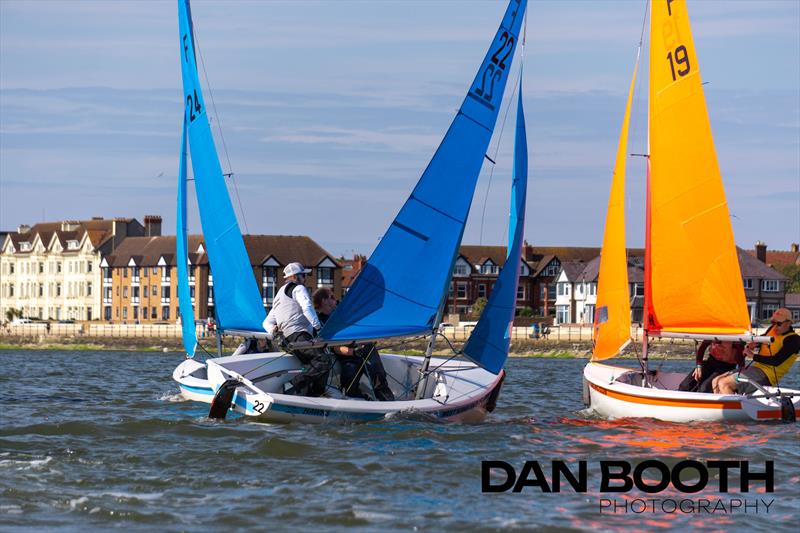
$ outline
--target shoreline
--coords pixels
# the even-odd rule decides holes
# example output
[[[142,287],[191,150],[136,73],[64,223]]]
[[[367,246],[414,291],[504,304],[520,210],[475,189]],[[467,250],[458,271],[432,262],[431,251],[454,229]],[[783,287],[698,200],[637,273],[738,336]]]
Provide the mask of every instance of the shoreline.
[[[114,338],[112,343],[108,337],[78,337],[72,338],[41,336],[36,338],[26,337],[7,336],[0,341],[0,351],[24,350],[29,351],[45,351],[52,350],[75,351],[143,352],[161,353],[184,352],[180,339],[170,338],[165,339],[149,338]],[[509,358],[556,358],[589,359],[591,351],[591,344],[586,342],[578,343],[574,342],[538,341],[514,341],[509,351]],[[663,359],[684,360],[694,359],[693,346],[685,344],[656,344],[651,347],[651,354],[659,356]],[[378,346],[381,351],[411,355],[424,355],[425,342],[418,340],[413,342],[404,342],[394,348],[390,345]],[[237,348],[239,343],[238,339],[230,338],[223,338],[223,352],[229,353]],[[213,337],[200,344],[210,353],[216,352]],[[636,350],[630,350],[624,354],[616,357],[619,359],[636,359]],[[451,355],[453,351],[440,349],[434,351],[434,355],[445,356]],[[458,349],[462,348],[463,342],[453,342],[453,348]],[[202,354],[203,349],[197,349],[198,354]]]

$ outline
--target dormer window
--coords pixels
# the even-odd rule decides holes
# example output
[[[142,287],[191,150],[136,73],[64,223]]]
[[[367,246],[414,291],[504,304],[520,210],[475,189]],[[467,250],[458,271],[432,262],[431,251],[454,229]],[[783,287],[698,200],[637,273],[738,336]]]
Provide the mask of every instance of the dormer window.
[[[68,240],[67,243],[67,249],[70,250],[77,250],[79,247],[79,242],[76,240]]]
[[[25,252],[31,251],[32,247],[32,246],[30,242],[24,241],[25,242],[20,242],[20,251]]]

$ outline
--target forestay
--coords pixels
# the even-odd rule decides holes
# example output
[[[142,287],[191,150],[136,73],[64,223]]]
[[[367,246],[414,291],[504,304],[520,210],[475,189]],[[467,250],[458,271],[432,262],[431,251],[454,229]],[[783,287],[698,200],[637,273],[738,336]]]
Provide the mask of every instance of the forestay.
[[[208,119],[197,72],[196,56],[189,4],[189,0],[178,0],[180,36],[180,45],[185,113],[195,186],[202,227],[214,281],[215,310],[219,327],[225,329],[261,331],[265,313],[260,295],[222,173]]]
[[[493,132],[515,50],[527,0],[511,0],[492,44],[463,102],[443,140],[410,196],[388,229],[342,302],[323,328],[320,337],[329,340],[366,339],[417,334],[431,331],[448,285],[486,150]]]
[[[487,370],[495,374],[499,373],[507,359],[510,342],[510,332],[514,320],[521,263],[521,255],[523,239],[527,188],[527,142],[522,99],[522,76],[520,72],[520,80],[517,112],[510,215],[509,224],[509,245],[506,261],[499,274],[486,306],[463,350],[467,357]]]

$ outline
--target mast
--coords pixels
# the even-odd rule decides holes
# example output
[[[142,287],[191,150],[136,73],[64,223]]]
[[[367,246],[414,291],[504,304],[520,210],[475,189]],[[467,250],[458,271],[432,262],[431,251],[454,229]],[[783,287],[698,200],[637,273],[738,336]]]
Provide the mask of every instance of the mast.
[[[653,98],[652,63],[652,51],[650,56],[649,88],[647,124],[646,195],[645,218],[645,255],[644,276],[645,292],[642,319],[642,348],[641,363],[643,371],[643,383],[648,385],[648,334],[650,321],[651,281],[652,266],[651,261],[651,188],[650,184],[651,168],[650,155],[651,151],[650,142]],[[654,1],[650,1],[650,46],[652,50],[653,8]]]

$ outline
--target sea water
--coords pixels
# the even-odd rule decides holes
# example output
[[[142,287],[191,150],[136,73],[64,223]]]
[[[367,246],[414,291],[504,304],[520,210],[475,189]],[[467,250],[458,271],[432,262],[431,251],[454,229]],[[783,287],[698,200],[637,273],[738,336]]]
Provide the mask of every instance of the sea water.
[[[174,353],[46,351],[0,351],[0,531],[115,529],[150,531],[294,530],[313,528],[346,531],[453,531],[490,530],[615,531],[622,528],[645,531],[704,530],[795,531],[800,509],[800,433],[797,424],[771,423],[674,424],[649,420],[603,421],[583,412],[581,374],[585,361],[577,359],[511,359],[496,411],[478,426],[399,418],[365,424],[339,425],[263,424],[239,416],[216,422],[206,418],[207,406],[182,400],[170,374],[182,357]],[[598,490],[601,460],[658,461],[672,467],[684,459],[749,461],[751,470],[764,471],[766,461],[774,461],[774,493],[755,481],[749,494],[740,492],[737,474],[731,476],[731,492],[721,493],[713,473],[707,488],[695,494],[683,494],[671,487],[655,495],[637,491],[609,494]],[[562,461],[577,473],[579,461],[587,461],[587,490],[577,491],[562,479],[561,492],[543,492],[541,485],[498,493],[482,492],[481,461],[505,461],[520,475],[526,461],[536,461],[550,482],[552,461]],[[692,361],[654,362],[653,366],[690,372]],[[734,499],[751,501],[749,509],[729,508]],[[800,388],[796,367],[784,384]],[[617,510],[603,509],[603,499],[615,499]],[[772,501],[768,509],[751,507],[758,500]],[[489,483],[500,484],[504,478],[493,470]],[[667,501],[689,501],[675,511]]]

